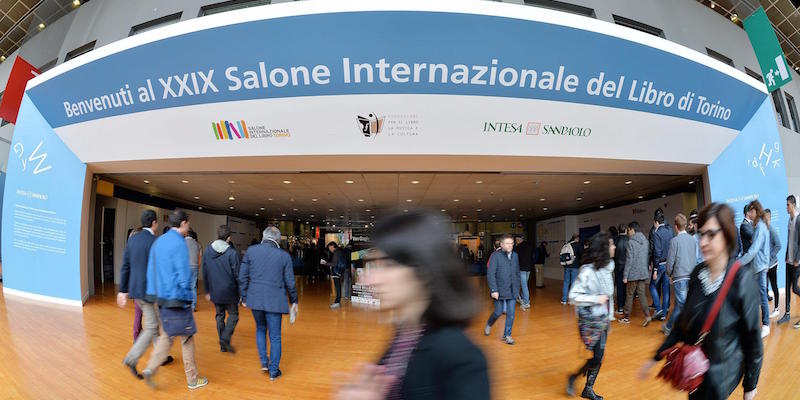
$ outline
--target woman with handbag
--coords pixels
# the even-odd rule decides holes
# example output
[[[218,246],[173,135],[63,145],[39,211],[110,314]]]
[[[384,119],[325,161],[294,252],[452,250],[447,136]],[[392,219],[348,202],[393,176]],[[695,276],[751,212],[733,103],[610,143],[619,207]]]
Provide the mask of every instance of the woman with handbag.
[[[690,277],[686,301],[675,327],[655,355],[654,359],[643,366],[639,376],[643,378],[656,362],[666,357],[667,361],[658,376],[670,382],[675,388],[689,392],[688,399],[727,399],[743,379],[744,400],[754,400],[763,357],[760,314],[759,289],[752,272],[744,267],[740,272],[741,263],[735,261],[734,252],[738,246],[733,210],[725,204],[711,203],[700,212],[698,220],[700,244],[705,261],[696,267]]]
[[[585,362],[578,372],[568,377],[567,390],[568,395],[574,396],[574,383],[578,376],[586,374],[587,378],[581,397],[593,400],[600,400],[604,398],[594,392],[593,387],[600,369],[604,353],[609,324],[612,314],[609,301],[614,291],[614,280],[613,280],[615,247],[614,240],[606,233],[602,232],[591,237],[588,252],[584,260],[591,262],[582,266],[575,282],[569,292],[569,301],[577,307],[579,333],[582,340],[587,349],[593,352],[593,357]]]

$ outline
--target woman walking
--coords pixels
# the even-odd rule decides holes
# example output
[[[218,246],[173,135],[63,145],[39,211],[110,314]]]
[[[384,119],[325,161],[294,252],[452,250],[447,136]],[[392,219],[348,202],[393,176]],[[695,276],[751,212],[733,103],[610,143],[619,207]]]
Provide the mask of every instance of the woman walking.
[[[486,358],[479,348],[473,344],[463,331],[475,314],[477,306],[475,293],[457,256],[453,253],[449,237],[450,222],[440,214],[424,210],[417,210],[391,216],[377,223],[372,236],[377,250],[365,259],[368,270],[364,283],[370,285],[379,299],[381,309],[393,313],[394,337],[388,349],[376,364],[361,365],[350,377],[341,379],[342,385],[334,390],[334,399],[405,399],[409,400],[426,399],[434,400],[489,399],[490,393]]]
[[[599,372],[603,358],[610,320],[613,316],[610,306],[610,299],[614,292],[614,279],[613,281],[615,247],[614,240],[606,233],[599,233],[591,237],[587,256],[584,260],[590,262],[581,267],[579,274],[569,293],[569,301],[576,306],[578,316],[579,332],[582,340],[587,349],[593,352],[593,357],[585,362],[583,366],[575,373],[568,376],[567,394],[574,397],[574,382],[581,375],[586,374],[586,384],[580,397],[593,400],[600,400],[604,398],[593,391],[593,387]]]
[[[710,364],[699,387],[688,395],[689,399],[727,399],[743,379],[744,400],[755,399],[763,356],[760,313],[759,287],[751,270],[744,268],[733,270],[737,245],[737,234],[733,210],[725,204],[713,203],[705,207],[699,214],[698,222],[701,248],[705,261],[697,266],[691,275],[685,305],[674,328],[656,353],[654,359],[643,366],[639,376],[644,378],[651,367],[665,356],[662,352],[679,343],[690,345],[698,343]],[[701,332],[721,289],[729,271],[734,272],[729,289],[715,318],[712,316],[710,331]]]

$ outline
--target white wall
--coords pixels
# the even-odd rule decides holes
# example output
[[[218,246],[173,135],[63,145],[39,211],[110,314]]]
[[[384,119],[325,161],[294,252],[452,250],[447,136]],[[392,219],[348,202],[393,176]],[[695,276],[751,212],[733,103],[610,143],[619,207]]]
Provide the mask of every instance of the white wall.
[[[550,256],[545,262],[545,278],[563,280],[563,268],[559,263],[559,253],[562,246],[574,234],[578,233],[579,229],[600,225],[601,231],[607,231],[610,227],[635,221],[639,223],[646,236],[653,223],[653,216],[657,208],[662,208],[667,222],[672,226],[675,215],[682,213],[688,217],[689,213],[697,207],[696,195],[684,193],[653,200],[644,201],[620,207],[573,216],[559,217],[537,222],[537,242],[546,241]]]

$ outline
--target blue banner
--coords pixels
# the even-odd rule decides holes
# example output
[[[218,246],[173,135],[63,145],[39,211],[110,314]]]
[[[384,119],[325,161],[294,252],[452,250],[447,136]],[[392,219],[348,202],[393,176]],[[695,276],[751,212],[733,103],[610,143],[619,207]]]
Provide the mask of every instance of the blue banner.
[[[526,20],[472,14],[388,11],[320,14],[261,20],[213,28],[159,40],[114,54],[66,72],[27,91],[53,128],[95,119],[150,110],[198,104],[253,99],[354,94],[447,94],[542,99],[629,109],[699,121],[740,130],[766,95],[748,84],[699,63],[674,54],[628,40],[564,26]]]

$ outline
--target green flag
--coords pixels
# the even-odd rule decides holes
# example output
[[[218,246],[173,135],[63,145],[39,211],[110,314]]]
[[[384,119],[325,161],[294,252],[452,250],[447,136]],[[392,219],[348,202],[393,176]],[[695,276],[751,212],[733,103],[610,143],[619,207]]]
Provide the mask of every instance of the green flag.
[[[789,68],[772,26],[762,6],[761,7],[750,16],[744,20],[743,24],[758,60],[768,91],[772,92],[792,80]]]

